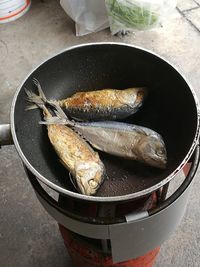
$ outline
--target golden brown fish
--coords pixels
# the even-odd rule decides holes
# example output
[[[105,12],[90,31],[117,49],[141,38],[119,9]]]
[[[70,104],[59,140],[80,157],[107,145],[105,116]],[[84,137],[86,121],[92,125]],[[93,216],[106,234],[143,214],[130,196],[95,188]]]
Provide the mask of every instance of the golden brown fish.
[[[79,190],[82,194],[89,195],[94,195],[102,182],[104,178],[105,172],[105,168],[102,162],[99,157],[98,153],[93,150],[89,145],[89,144],[70,128],[64,125],[54,124],[50,124],[52,125],[47,125],[48,135],[50,141],[60,159],[63,164],[69,171],[72,175],[75,180]],[[26,93],[28,97],[28,101],[35,104],[43,110],[44,120],[49,120],[52,116],[51,114],[40,97],[31,92],[26,89]]]
[[[65,109],[66,114],[72,118],[79,120],[111,120],[122,119],[127,117],[137,112],[142,105],[147,92],[147,88],[129,88],[124,90],[110,89],[105,89],[93,91],[85,92],[78,92],[70,97],[63,100],[54,100],[52,101],[58,103],[61,107]],[[36,79],[32,79],[37,87],[41,88],[40,82]],[[45,99],[48,104],[53,102]]]

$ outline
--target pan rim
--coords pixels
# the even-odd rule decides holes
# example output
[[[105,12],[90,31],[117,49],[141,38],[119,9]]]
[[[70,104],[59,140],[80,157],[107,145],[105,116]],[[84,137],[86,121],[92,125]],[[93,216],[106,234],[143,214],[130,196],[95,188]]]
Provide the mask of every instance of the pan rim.
[[[114,202],[125,201],[138,198],[146,195],[151,193],[171,181],[174,176],[181,170],[188,161],[194,151],[197,144],[198,144],[200,132],[199,126],[200,124],[200,109],[198,99],[196,94],[193,88],[190,83],[178,68],[171,63],[163,57],[152,51],[143,47],[119,42],[94,42],[90,43],[85,43],[71,46],[60,51],[51,56],[44,60],[28,73],[22,82],[17,89],[13,98],[11,106],[10,118],[11,126],[11,132],[14,144],[19,155],[22,161],[25,165],[41,182],[45,184],[52,189],[59,193],[83,200],[98,202]],[[36,70],[45,63],[55,57],[65,52],[83,47],[92,46],[100,46],[103,45],[108,45],[123,46],[132,48],[140,50],[150,54],[164,61],[176,71],[178,72],[188,86],[193,96],[196,108],[197,116],[196,128],[196,132],[194,137],[193,142],[187,154],[183,160],[172,173],[165,178],[160,182],[146,189],[126,195],[109,197],[89,196],[70,191],[59,186],[50,181],[33,167],[24,154],[19,144],[16,133],[15,128],[15,115],[14,117],[15,109],[15,105],[19,94],[22,89],[22,86],[35,70]]]

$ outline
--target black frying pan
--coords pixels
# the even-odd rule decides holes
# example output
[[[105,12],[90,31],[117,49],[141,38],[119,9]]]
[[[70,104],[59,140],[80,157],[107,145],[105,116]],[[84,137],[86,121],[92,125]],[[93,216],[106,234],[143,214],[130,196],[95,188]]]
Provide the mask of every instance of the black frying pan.
[[[97,43],[72,47],[49,59],[36,68],[25,80],[16,93],[13,102],[11,112],[11,122],[12,138],[22,160],[29,169],[38,179],[57,191],[68,196],[95,201],[117,201],[131,199],[145,195],[159,188],[171,180],[189,159],[197,143],[199,132],[199,120],[197,100],[191,88],[179,72],[162,58],[150,52],[140,48],[128,45],[115,43]],[[27,104],[24,88],[36,91],[32,79],[37,78],[40,82],[47,98],[63,99],[78,91],[82,91],[106,88],[113,88],[122,89],[137,86],[144,86],[149,88],[149,94],[144,105],[138,113],[128,118],[128,122],[151,128],[162,135],[166,144],[168,156],[168,163],[166,170],[160,170],[130,161],[100,153],[101,158],[105,164],[109,178],[101,187],[96,196],[90,197],[79,194],[71,183],[67,170],[61,165],[48,139],[46,127],[38,124],[42,117],[41,110],[25,111]]]

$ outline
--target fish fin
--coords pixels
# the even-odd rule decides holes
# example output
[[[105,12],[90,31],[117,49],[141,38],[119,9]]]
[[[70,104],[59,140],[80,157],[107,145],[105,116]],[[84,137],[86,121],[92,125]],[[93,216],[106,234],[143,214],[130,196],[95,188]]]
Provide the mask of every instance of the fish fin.
[[[79,188],[78,187],[76,180],[73,175],[69,172],[69,177],[71,182],[76,190],[80,193],[81,192]]]
[[[45,103],[48,102],[46,97],[42,89],[40,82],[35,78],[33,78],[33,82],[37,88],[38,90],[39,95],[40,97]]]
[[[36,106],[42,109],[43,110],[43,114],[45,119],[52,116],[50,112],[46,106],[45,98],[44,100],[40,93],[39,94],[39,95],[36,94],[26,88],[24,88],[25,92],[27,96],[27,101],[32,103],[32,106],[27,107],[26,111],[27,110],[34,109],[35,107]],[[35,79],[34,82],[35,84]]]
[[[57,101],[53,99],[49,100],[47,99],[42,89],[40,82],[35,78],[33,78],[33,82],[35,86],[36,86],[38,90],[39,96],[43,101],[45,104],[48,104],[53,106]]]
[[[80,193],[81,192],[80,189],[79,189],[75,178],[71,172],[69,172],[69,178],[72,184],[76,190]],[[62,159],[59,158],[59,162],[66,168],[66,164],[64,163]]]
[[[41,99],[42,98],[31,91],[25,88],[26,89],[24,89],[27,96],[28,103],[29,102],[33,103],[37,106],[40,107],[44,106],[44,101]]]
[[[54,112],[58,118],[66,120],[66,116],[62,116],[64,115],[62,114],[56,110],[54,110]]]
[[[64,124],[64,120],[66,121],[65,124],[73,126],[75,124],[70,121],[65,113],[59,105],[59,103],[55,100],[48,100],[45,95],[42,89],[40,82],[35,78],[33,78],[33,82],[37,88],[38,90],[39,96],[37,96],[44,104],[48,104],[50,106],[54,108],[54,112],[58,118],[57,121],[58,124],[60,118],[61,122],[62,120],[61,124]],[[49,124],[51,124],[50,122]],[[55,118],[54,119],[55,121]]]
[[[63,118],[62,118],[59,116],[53,116],[45,118],[45,121],[40,121],[39,124],[44,125],[50,125],[55,124],[66,125],[72,127],[74,126],[74,122],[72,122]],[[55,110],[54,112],[56,113]]]
[[[65,113],[56,101],[50,101],[50,103],[49,104],[53,106],[55,108],[55,112],[58,117],[59,115],[59,117],[64,119],[69,120],[66,114]]]
[[[65,113],[62,109],[57,102],[54,102],[50,104],[55,109],[54,112],[56,115],[60,120],[60,121],[64,122],[65,120],[65,124],[69,126],[73,126],[71,127],[75,126],[75,122],[70,120],[69,119]]]
[[[27,111],[30,110],[37,109],[39,107],[35,104],[27,106],[25,110]]]
[[[50,99],[52,100],[47,99],[42,89],[40,82],[35,78],[33,78],[33,82],[37,88],[38,90],[39,95],[44,102],[48,104],[54,106],[52,105],[59,104],[57,103],[59,102],[54,99]]]
[[[44,121],[40,121],[39,124],[46,125],[59,124],[66,125],[66,121],[65,120],[61,120],[61,119],[55,116],[50,117],[46,118],[46,120]]]

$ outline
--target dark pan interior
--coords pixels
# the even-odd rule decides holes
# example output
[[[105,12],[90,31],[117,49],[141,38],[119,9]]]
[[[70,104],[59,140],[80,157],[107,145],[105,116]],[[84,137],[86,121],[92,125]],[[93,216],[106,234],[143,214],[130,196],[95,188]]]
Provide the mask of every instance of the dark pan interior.
[[[66,51],[48,60],[35,70],[27,79],[21,89],[16,102],[14,117],[17,138],[20,146],[25,156],[30,163],[37,171],[51,182],[63,188],[76,192],[69,179],[67,170],[60,164],[57,156],[49,142],[45,126],[38,125],[38,122],[43,118],[40,110],[25,111],[27,104],[24,88],[36,91],[32,81],[34,77],[39,80],[45,93],[48,98],[62,99],[67,97],[78,91],[82,91],[106,88],[113,88],[122,89],[137,86],[144,86],[148,88],[148,96],[144,105],[138,113],[128,118],[128,122],[148,127],[160,133],[163,137],[166,144],[168,156],[168,162],[166,170],[160,170],[142,165],[136,162],[124,160],[115,157],[111,157],[102,153],[100,154],[105,164],[109,178],[104,182],[97,195],[100,196],[116,196],[130,194],[150,187],[158,184],[175,170],[184,159],[193,143],[197,128],[197,114],[196,105],[191,90],[183,78],[176,70],[163,60],[156,56],[137,48],[114,44],[103,44],[99,45],[89,45]]]

